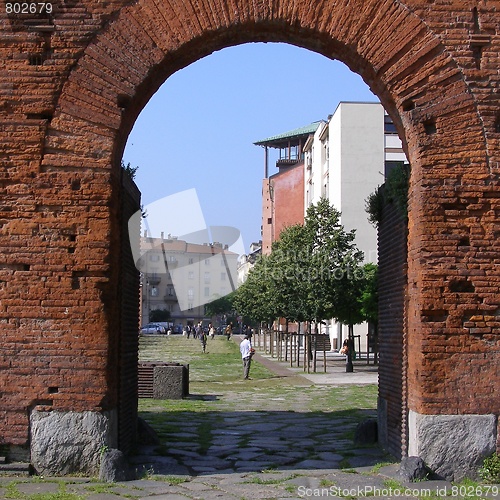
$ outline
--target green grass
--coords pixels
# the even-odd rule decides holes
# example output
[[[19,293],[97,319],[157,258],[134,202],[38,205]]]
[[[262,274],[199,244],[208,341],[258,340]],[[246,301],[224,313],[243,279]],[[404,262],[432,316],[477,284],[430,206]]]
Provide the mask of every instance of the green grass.
[[[232,341],[227,341],[225,337],[219,336],[214,339],[209,339],[207,343],[207,352],[203,354],[199,341],[192,338],[188,339],[180,334],[170,336],[144,336],[140,337],[139,355],[140,361],[153,361],[176,362],[189,365],[190,387],[194,393],[202,389],[206,383],[223,386],[228,383],[234,384],[239,382],[243,388],[247,381],[242,380],[242,362],[238,344]],[[254,362],[252,365],[251,376],[256,379],[263,380],[271,378],[275,375],[261,365]]]
[[[58,485],[58,492],[28,494],[21,492],[18,488],[20,482],[13,481],[8,485],[4,494],[5,499],[34,500],[82,500],[86,497],[65,491],[67,486],[65,482],[61,480],[62,481],[57,481]],[[28,482],[32,483],[35,481],[30,481]]]
[[[345,419],[349,424],[342,426],[345,438],[352,438],[355,423],[375,415],[377,395],[377,385],[331,387],[310,385],[301,386],[291,385],[286,377],[277,377],[265,367],[254,360],[251,367],[251,380],[243,380],[241,358],[238,344],[221,336],[208,341],[207,352],[203,353],[197,340],[176,336],[145,336],[140,338],[140,361],[180,362],[189,365],[189,376],[190,396],[181,400],[164,400],[140,399],[139,412],[157,432],[161,439],[172,443],[192,440],[176,433],[183,431],[186,419],[197,420],[196,414],[207,414],[204,425],[193,425],[192,431],[196,432],[201,443],[202,452],[210,446],[211,427],[218,425],[217,416],[230,412],[253,411],[272,413],[277,412],[334,414],[335,419]]]

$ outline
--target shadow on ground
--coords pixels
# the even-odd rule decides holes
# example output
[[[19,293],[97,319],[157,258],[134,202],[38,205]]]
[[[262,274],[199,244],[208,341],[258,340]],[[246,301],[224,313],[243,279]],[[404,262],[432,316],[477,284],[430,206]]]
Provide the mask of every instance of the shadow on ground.
[[[259,472],[265,470],[343,469],[375,465],[388,460],[387,455],[375,445],[354,444],[354,434],[359,423],[374,416],[374,410],[359,409],[323,412],[317,411],[246,411],[243,407],[240,411],[144,411],[139,414],[158,433],[159,445],[142,445],[132,462],[138,474],[187,475],[195,476],[204,474],[244,472]],[[213,401],[218,395],[192,395],[195,400]]]

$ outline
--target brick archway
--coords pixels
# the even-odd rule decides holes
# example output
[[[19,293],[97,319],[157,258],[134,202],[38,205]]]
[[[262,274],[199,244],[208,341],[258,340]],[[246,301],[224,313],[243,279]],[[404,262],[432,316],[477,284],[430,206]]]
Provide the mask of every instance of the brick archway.
[[[213,51],[250,41],[283,41],[341,60],[364,78],[392,116],[405,143],[412,166],[408,247],[408,273],[403,356],[391,361],[400,367],[401,394],[393,400],[381,381],[382,419],[392,412],[401,415],[396,427],[388,426],[387,433],[400,436],[389,445],[393,454],[419,454],[447,478],[468,473],[481,453],[498,446],[498,376],[500,365],[500,314],[498,244],[500,118],[497,71],[499,60],[498,14],[492,2],[482,0],[471,6],[462,1],[429,3],[422,0],[295,1],[257,2],[249,0],[201,2],[139,0],[135,3],[117,2],[96,8],[89,2],[63,4],[48,22],[31,23],[15,16],[3,20],[7,49],[1,49],[6,64],[1,77],[9,91],[0,105],[6,124],[0,131],[6,151],[1,187],[5,198],[0,237],[5,263],[0,272],[1,320],[6,332],[2,397],[5,401],[0,441],[23,450],[30,438],[32,452],[39,439],[34,431],[47,415],[103,414],[102,439],[126,448],[132,437],[116,420],[124,407],[118,370],[132,348],[124,344],[126,322],[119,284],[135,284],[121,264],[120,244],[124,234],[123,214],[138,201],[124,196],[118,165],[130,128],[147,101],[169,75]],[[486,444],[471,458],[452,438],[460,425]],[[445,439],[441,453],[457,457],[450,468],[431,454],[437,431]]]

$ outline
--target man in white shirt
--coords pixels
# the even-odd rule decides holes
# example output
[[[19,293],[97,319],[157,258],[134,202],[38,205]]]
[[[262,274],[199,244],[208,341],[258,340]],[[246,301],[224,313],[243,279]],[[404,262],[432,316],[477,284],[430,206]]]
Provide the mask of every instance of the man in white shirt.
[[[242,356],[243,366],[243,371],[244,379],[249,379],[249,373],[252,355],[253,355],[253,351],[250,339],[252,337],[248,334],[246,334],[243,341],[240,344],[240,351]]]

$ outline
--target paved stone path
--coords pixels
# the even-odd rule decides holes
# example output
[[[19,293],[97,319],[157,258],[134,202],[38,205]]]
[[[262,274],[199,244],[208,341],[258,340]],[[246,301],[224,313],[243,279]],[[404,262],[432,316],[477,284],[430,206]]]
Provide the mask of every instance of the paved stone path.
[[[265,356],[258,355],[258,359],[280,377],[288,377],[293,399],[268,390],[248,393],[220,391],[220,411],[196,412],[176,412],[170,416],[170,425],[163,429],[160,436],[163,446],[142,446],[138,455],[132,459],[132,465],[144,479],[121,483],[105,484],[83,478],[70,479],[0,478],[0,498],[18,498],[50,500],[115,500],[126,498],[159,500],[214,499],[291,499],[321,497],[374,498],[419,498],[444,496],[445,488],[451,494],[451,485],[443,482],[429,482],[402,484],[397,478],[398,464],[384,465],[390,459],[376,446],[354,446],[353,441],[354,429],[361,419],[374,416],[374,410],[340,411],[309,411],[308,406],[311,397],[327,397],[331,386],[353,381],[352,374],[346,374],[341,363],[335,373],[304,375],[302,369],[292,369]],[[374,367],[360,367],[356,374],[357,384],[373,384],[378,380]],[[311,385],[311,379],[318,387],[313,392],[300,389]]]

